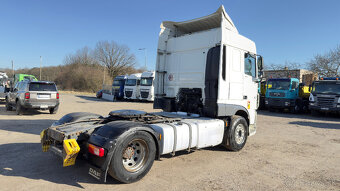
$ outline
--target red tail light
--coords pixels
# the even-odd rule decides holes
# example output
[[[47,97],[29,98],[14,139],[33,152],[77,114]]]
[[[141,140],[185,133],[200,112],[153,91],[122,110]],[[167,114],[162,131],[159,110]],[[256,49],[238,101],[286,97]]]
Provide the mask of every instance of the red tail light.
[[[59,99],[59,93],[56,94],[56,99]]]
[[[104,149],[100,147],[95,146],[91,144],[90,145],[89,143],[88,148],[89,153],[90,153],[97,156],[102,157],[104,156]]]
[[[25,99],[30,99],[30,94],[31,93],[27,92],[25,94]]]

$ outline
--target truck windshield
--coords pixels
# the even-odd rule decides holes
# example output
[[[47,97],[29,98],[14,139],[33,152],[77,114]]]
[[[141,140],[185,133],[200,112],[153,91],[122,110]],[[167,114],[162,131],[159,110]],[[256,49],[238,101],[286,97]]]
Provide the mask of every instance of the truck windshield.
[[[116,86],[120,86],[122,84],[123,80],[121,79],[117,79],[119,80],[114,80],[113,84],[111,85]]]
[[[340,83],[335,81],[333,82],[314,82],[312,90],[312,93],[331,94],[340,94]]]
[[[152,86],[153,78],[151,77],[149,78],[142,78],[141,81],[141,86]]]
[[[267,85],[268,89],[277,90],[289,90],[290,86],[290,79],[271,79],[273,80],[269,80]]]
[[[136,81],[138,80],[134,79],[127,79],[125,85],[128,86],[136,86]]]
[[[51,83],[30,83],[29,86],[29,91],[57,91],[56,88],[55,84]]]

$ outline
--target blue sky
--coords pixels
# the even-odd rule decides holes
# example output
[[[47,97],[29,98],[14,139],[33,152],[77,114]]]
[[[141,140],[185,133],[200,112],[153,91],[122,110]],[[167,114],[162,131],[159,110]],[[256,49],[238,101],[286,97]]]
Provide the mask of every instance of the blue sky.
[[[140,67],[144,65],[144,52],[138,48],[147,48],[148,68],[154,69],[160,22],[165,20],[176,21],[182,21],[208,15],[216,11],[222,3],[238,29],[239,33],[253,40],[257,46],[257,53],[263,55],[266,64],[282,64],[286,62],[297,62],[303,64],[311,59],[317,53],[324,53],[340,44],[340,0],[287,0],[283,1],[275,0],[189,0],[150,1],[144,0],[118,1],[98,0],[88,1],[82,0],[66,1],[27,0],[23,1],[9,0],[0,2],[0,68],[11,68],[11,60],[14,60],[15,68],[39,67],[39,57],[43,56],[43,65],[47,66],[63,64],[64,57],[85,46],[93,48],[98,41],[103,40],[115,41],[120,44],[126,44],[136,56]]]

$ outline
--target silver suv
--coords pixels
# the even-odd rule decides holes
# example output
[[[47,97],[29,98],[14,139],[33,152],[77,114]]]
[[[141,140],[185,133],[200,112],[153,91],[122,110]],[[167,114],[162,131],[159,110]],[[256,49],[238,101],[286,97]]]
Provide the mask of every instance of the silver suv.
[[[55,83],[51,82],[41,81],[21,81],[16,84],[12,91],[8,92],[6,96],[6,110],[10,111],[15,107],[17,115],[21,115],[24,110],[31,109],[49,110],[50,114],[54,114],[57,112],[59,105],[59,94],[56,87]]]

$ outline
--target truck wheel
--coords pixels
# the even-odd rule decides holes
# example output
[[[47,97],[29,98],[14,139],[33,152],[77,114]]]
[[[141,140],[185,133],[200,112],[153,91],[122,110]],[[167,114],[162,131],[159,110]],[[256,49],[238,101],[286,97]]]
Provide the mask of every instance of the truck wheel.
[[[23,109],[19,101],[17,101],[16,104],[16,114],[18,115],[22,115],[23,111]]]
[[[57,106],[53,108],[50,108],[49,110],[50,114],[56,114],[58,110],[58,106]]]
[[[6,111],[11,111],[12,109],[12,108],[7,99],[6,100]]]
[[[290,112],[294,114],[298,113],[300,111],[300,107],[298,105],[294,105],[296,106],[290,108]]]
[[[117,145],[112,157],[109,169],[109,173],[112,177],[121,182],[126,183],[130,183],[135,182],[139,180],[145,176],[151,168],[153,164],[155,158],[156,150],[156,146],[153,138],[148,132],[138,131],[124,139],[121,143]]]
[[[238,151],[242,149],[246,143],[248,134],[247,129],[248,129],[248,125],[246,120],[241,116],[234,115],[231,119],[231,124],[227,130],[225,135],[224,144],[227,149],[233,151]]]

